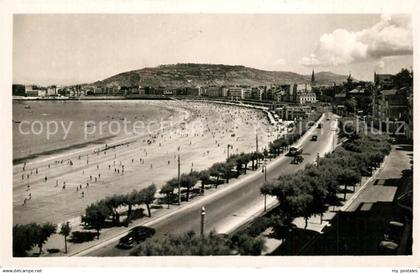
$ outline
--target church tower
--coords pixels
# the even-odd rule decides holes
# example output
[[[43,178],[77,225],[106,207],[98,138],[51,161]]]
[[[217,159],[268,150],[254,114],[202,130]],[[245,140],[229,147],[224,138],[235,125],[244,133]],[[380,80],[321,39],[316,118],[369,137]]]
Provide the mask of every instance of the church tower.
[[[314,85],[315,84],[315,80],[314,69],[312,71],[311,81],[311,85]]]

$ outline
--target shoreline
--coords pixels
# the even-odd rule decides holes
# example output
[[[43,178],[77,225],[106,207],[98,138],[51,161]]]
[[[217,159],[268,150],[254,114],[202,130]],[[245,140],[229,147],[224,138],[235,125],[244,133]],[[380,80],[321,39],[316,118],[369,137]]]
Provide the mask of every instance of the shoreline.
[[[108,146],[123,145],[128,142],[132,142],[143,137],[144,135],[140,135],[123,137],[118,140],[119,136],[113,135],[85,142],[81,142],[66,146],[50,150],[40,152],[17,158],[13,158],[13,162],[12,164],[14,167],[26,162],[30,159],[32,164],[37,164],[54,159],[54,155],[59,158],[65,156],[71,156],[85,152],[89,152],[98,148],[98,145],[108,144]],[[204,102],[245,108],[259,110],[264,113],[272,126],[276,124],[273,118],[267,107],[258,106],[249,104],[239,103],[235,103],[213,100],[206,100],[184,99],[185,102]],[[173,125],[173,127],[177,127],[183,122],[190,123],[194,116],[183,108],[182,111],[186,116],[183,120]],[[36,99],[27,101],[61,101],[57,99],[49,99],[41,100]],[[156,133],[167,128],[159,128],[151,133]],[[72,152],[60,155],[61,152],[71,151],[76,150]],[[106,140],[111,140],[114,139],[116,141],[107,143]],[[168,107],[168,110],[175,111],[172,107]],[[110,99],[110,101],[121,100],[117,98],[115,99]],[[88,148],[80,151],[76,151],[82,148]],[[109,99],[98,99],[104,101]],[[41,160],[33,161],[37,158]],[[49,157],[42,158],[47,155]],[[78,101],[77,100],[70,100],[72,101]],[[87,147],[92,145],[92,147]]]
[[[97,149],[99,149],[106,144],[109,146],[117,146],[131,143],[144,138],[147,134],[143,133],[143,134],[131,136],[124,136],[112,135],[90,141],[77,143],[67,146],[59,148],[36,153],[18,158],[13,158],[12,166],[16,167],[26,162],[32,164],[30,165],[40,164],[59,158],[81,155],[85,153],[89,154]],[[178,112],[179,114],[179,120],[171,127],[176,127],[185,121],[189,122],[193,115],[184,108],[180,107],[166,107],[167,110],[173,113]],[[169,127],[160,127],[150,133],[155,134]],[[106,140],[114,140],[110,142],[106,142]]]

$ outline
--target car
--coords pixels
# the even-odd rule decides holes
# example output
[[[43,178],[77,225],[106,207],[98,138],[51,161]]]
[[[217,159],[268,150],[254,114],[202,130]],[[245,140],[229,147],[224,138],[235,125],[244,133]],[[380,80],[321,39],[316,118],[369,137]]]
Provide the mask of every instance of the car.
[[[155,233],[155,229],[143,226],[138,226],[133,228],[132,228],[127,235],[126,235],[120,239],[118,244],[117,247],[123,249],[128,249],[133,247],[134,245],[144,241],[148,238],[152,237]]]
[[[320,122],[317,127],[319,129],[323,128],[322,127],[322,124]]]
[[[317,135],[313,135],[311,139],[311,141],[317,141],[318,137]]]
[[[294,157],[292,161],[292,164],[299,164],[303,162],[304,160],[303,156],[298,155]]]

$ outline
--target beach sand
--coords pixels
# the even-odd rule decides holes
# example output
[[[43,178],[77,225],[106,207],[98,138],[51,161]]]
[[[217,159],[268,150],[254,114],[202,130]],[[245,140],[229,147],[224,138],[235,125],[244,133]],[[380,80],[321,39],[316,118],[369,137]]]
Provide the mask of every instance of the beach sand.
[[[216,162],[224,161],[227,157],[226,148],[228,144],[234,145],[229,154],[252,151],[256,149],[256,135],[258,135],[259,149],[261,150],[277,136],[276,128],[270,125],[264,113],[258,110],[212,103],[176,101],[170,104],[177,107],[182,115],[175,116],[174,126],[165,128],[150,135],[134,136],[117,140],[125,144],[96,153],[85,147],[79,149],[63,151],[54,155],[28,160],[23,173],[21,164],[14,165],[13,202],[13,223],[20,224],[35,222],[42,223],[48,221],[59,223],[80,217],[88,205],[107,196],[126,193],[135,189],[139,190],[153,183],[159,188],[168,180],[177,175],[177,154],[181,156],[181,173],[206,169]],[[105,148],[105,144],[96,145],[96,150]],[[32,198],[23,205],[25,198],[29,199],[29,192]],[[28,179],[25,175],[31,172]],[[26,177],[22,181],[22,173]],[[38,174],[34,173],[38,167]],[[70,165],[68,160],[74,164]]]

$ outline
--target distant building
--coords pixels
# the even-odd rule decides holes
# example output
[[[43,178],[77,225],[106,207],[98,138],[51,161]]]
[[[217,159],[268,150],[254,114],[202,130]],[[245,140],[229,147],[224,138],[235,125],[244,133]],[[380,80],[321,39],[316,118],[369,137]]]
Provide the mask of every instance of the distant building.
[[[43,96],[43,97],[47,95],[47,89],[42,87],[39,87],[35,85],[26,85],[25,88],[25,95],[30,97]]]
[[[374,85],[375,85],[377,89],[390,89],[393,87],[393,83],[394,75],[390,74],[380,74],[374,73]]]
[[[228,97],[230,97],[236,99],[244,99],[244,89],[240,87],[229,87],[228,92]]]
[[[296,102],[300,104],[316,103],[317,102],[316,95],[314,92],[309,92],[305,93],[302,93],[297,95],[297,99]]]
[[[222,95],[222,88],[218,86],[210,86],[206,88],[205,91],[206,96],[211,97],[221,97]]]
[[[388,120],[395,120],[393,121],[402,120],[406,120],[406,116],[408,115],[408,105],[406,93],[403,90],[391,89],[389,90],[382,90],[379,95],[377,101],[376,109],[376,113],[374,113],[376,117],[383,121]]]
[[[200,96],[201,94],[201,88],[199,87],[187,87],[186,90],[188,96]]]
[[[301,118],[306,118],[309,114],[311,111],[311,107],[309,106],[295,106],[285,105],[287,106],[280,107],[275,109],[275,111],[281,119],[286,120],[295,120]]]
[[[49,86],[47,89],[47,92],[48,96],[56,96],[57,94],[57,89],[55,85],[51,85],[53,86]]]
[[[264,91],[264,88],[260,87],[255,87],[251,88],[251,95],[252,99],[257,100],[262,100],[262,95]]]
[[[252,99],[252,89],[250,88],[245,88],[244,91],[244,99]]]

